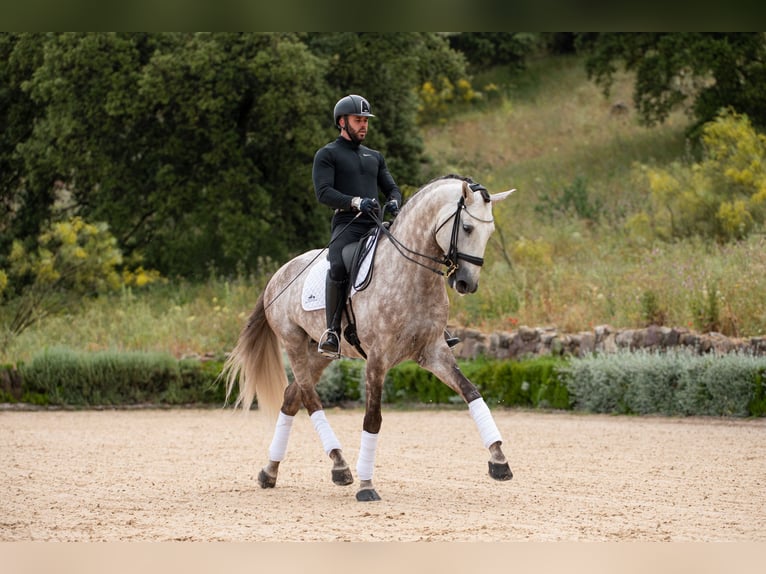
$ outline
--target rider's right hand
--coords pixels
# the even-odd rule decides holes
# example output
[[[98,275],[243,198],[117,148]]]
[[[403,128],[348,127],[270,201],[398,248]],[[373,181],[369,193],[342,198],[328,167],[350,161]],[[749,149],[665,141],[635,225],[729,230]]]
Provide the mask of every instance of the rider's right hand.
[[[360,211],[368,215],[379,210],[379,205],[377,200],[373,198],[374,199],[368,198],[363,198],[360,203],[360,208],[359,206]]]

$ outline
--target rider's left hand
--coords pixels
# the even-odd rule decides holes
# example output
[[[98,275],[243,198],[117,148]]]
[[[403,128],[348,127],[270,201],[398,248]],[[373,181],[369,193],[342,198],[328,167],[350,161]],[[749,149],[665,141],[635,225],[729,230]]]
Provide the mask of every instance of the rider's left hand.
[[[399,214],[399,207],[397,199],[393,199],[389,201],[384,205],[384,213],[388,212],[395,217]]]

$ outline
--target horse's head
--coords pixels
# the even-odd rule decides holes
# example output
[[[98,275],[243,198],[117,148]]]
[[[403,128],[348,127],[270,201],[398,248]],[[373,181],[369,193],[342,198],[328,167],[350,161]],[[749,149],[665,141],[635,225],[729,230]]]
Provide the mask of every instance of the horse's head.
[[[453,203],[446,204],[440,212],[439,222],[435,235],[436,241],[444,253],[447,266],[448,285],[461,294],[473,293],[477,290],[484,253],[488,241],[495,228],[492,207],[493,203],[503,200],[516,190],[510,190],[496,194],[490,194],[482,185],[461,181],[460,194]]]

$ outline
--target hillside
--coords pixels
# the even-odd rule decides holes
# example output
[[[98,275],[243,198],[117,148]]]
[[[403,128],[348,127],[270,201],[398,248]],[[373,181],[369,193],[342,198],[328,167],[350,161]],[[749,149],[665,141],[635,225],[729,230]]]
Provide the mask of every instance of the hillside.
[[[632,78],[620,74],[608,99],[587,78],[581,60],[570,56],[533,61],[522,80],[510,81],[495,73],[475,79],[478,88],[494,81],[505,95],[503,102],[481,112],[472,112],[425,130],[426,148],[438,171],[467,174],[496,191],[514,186],[518,191],[511,200],[497,206],[497,233],[491,245],[481,293],[475,298],[453,298],[455,323],[493,328],[550,325],[569,332],[604,324],[626,328],[662,323],[743,336],[762,334],[766,329],[766,315],[752,290],[766,288],[762,237],[724,247],[694,242],[667,244],[643,241],[626,232],[624,221],[646,203],[650,193],[640,175],[640,165],[666,165],[685,157],[687,116],[677,111],[662,127],[640,127],[631,103]]]

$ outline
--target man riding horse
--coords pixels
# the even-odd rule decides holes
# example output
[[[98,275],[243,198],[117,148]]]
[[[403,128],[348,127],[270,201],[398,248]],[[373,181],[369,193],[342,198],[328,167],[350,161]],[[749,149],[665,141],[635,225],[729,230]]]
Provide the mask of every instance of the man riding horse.
[[[361,96],[352,94],[341,98],[336,104],[333,112],[335,127],[341,131],[337,138],[317,151],[314,158],[312,178],[318,201],[334,209],[331,227],[331,240],[328,247],[328,258],[330,265],[326,278],[326,293],[325,297],[327,330],[322,334],[317,351],[331,358],[340,357],[340,336],[342,313],[347,293],[348,274],[343,261],[342,253],[345,246],[359,240],[376,226],[376,222],[381,216],[378,200],[379,192],[383,194],[386,200],[384,211],[396,216],[402,201],[402,194],[390,172],[381,153],[361,144],[367,135],[369,118],[373,116],[369,102]],[[460,341],[445,334],[451,347]]]

